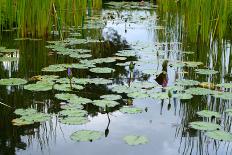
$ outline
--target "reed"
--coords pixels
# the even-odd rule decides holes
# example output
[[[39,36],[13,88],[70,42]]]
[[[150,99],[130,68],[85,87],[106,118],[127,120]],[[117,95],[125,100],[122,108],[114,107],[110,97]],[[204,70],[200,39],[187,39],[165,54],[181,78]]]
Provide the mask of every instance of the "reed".
[[[165,0],[157,0],[158,5],[160,6],[158,10],[162,12],[161,14],[165,12],[172,12],[173,14],[173,11],[178,12],[179,15],[182,19],[183,24],[184,22],[184,28],[183,26],[184,32],[188,33],[187,34],[189,39],[194,42],[208,42],[213,39],[217,38],[221,39],[224,38],[231,29],[231,24],[230,22],[232,18],[232,0],[179,0],[175,1]]]
[[[34,37],[47,35],[54,27],[54,25],[57,30],[61,30],[67,26],[81,26],[87,10],[100,9],[102,5],[102,0],[16,0],[12,1],[6,0],[0,0],[0,20],[1,30],[11,29],[15,27],[18,29],[19,36],[25,37],[30,36]]]

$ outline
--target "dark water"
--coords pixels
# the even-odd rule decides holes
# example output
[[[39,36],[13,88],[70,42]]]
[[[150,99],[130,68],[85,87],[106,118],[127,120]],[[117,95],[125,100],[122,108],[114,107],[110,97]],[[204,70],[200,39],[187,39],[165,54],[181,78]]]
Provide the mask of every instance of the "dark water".
[[[46,92],[34,93],[24,90],[22,86],[14,87],[6,86],[0,86],[0,101],[14,108],[11,109],[0,105],[0,154],[7,155],[15,154],[30,155],[64,154],[71,155],[77,154],[86,155],[98,154],[129,155],[139,155],[143,154],[148,155],[154,154],[161,155],[198,154],[219,155],[232,154],[232,148],[230,143],[226,142],[215,141],[204,136],[203,133],[188,128],[188,124],[193,121],[202,120],[196,114],[197,111],[207,109],[222,112],[227,108],[231,108],[231,101],[216,99],[210,96],[195,96],[190,100],[185,100],[171,99],[171,105],[168,100],[138,99],[133,100],[133,105],[149,110],[140,114],[134,115],[121,114],[118,110],[123,103],[118,107],[111,109],[110,120],[98,107],[91,105],[85,105],[85,109],[88,110],[90,122],[84,125],[76,126],[62,124],[58,122],[58,118],[55,114],[52,120],[45,123],[38,123],[34,125],[22,127],[13,126],[11,122],[17,116],[13,114],[14,109],[32,107],[44,112],[57,114],[60,110],[60,101],[54,98],[56,92],[52,91]],[[195,79],[199,81],[215,83],[229,82],[229,79],[223,78],[226,74],[231,73],[231,47],[230,40],[216,41],[212,42],[210,47],[206,44],[198,44],[189,42],[183,39],[183,34],[181,30],[182,25],[178,16],[173,14],[163,15],[155,8],[150,10],[119,10],[118,14],[131,15],[133,17],[144,16],[155,19],[158,15],[160,19],[155,20],[153,26],[164,26],[166,29],[155,29],[146,22],[125,23],[114,21],[108,21],[106,26],[102,29],[94,29],[82,31],[82,37],[103,38],[108,41],[104,43],[94,43],[80,46],[79,48],[84,48],[91,49],[94,58],[113,56],[118,50],[130,48],[130,44],[137,41],[144,42],[144,48],[166,51],[162,57],[170,60],[197,61],[203,62],[206,66],[217,70],[221,73],[211,76],[199,75],[194,73],[193,69],[188,69],[168,67],[168,85],[173,85],[176,79]],[[47,40],[57,40],[57,37],[50,36],[49,38],[38,41],[18,41],[14,40],[17,36],[15,31],[11,32],[4,32],[0,38],[0,45],[9,48],[14,48],[19,49],[18,57],[20,61],[12,62],[0,62],[0,78],[18,77],[28,79],[32,76],[46,74],[40,71],[41,69],[51,64],[66,63],[74,63],[79,61],[53,53],[44,46],[48,45]],[[128,83],[129,73],[128,67],[118,67],[113,63],[100,65],[115,68],[116,72],[112,75],[99,75],[91,73],[87,70],[74,70],[72,73],[78,77],[88,78],[101,77],[113,79],[114,84],[124,83]],[[140,77],[140,80],[146,80],[154,82],[154,76],[143,77],[142,70],[151,69],[158,69],[160,72],[162,68],[155,54],[148,52],[141,53],[135,58],[130,60],[154,61],[154,64],[144,63],[134,69],[134,77]],[[102,131],[109,130],[108,136],[94,142],[74,142],[69,137],[71,134],[80,129],[97,130]],[[110,89],[106,86],[100,86],[90,85],[77,95],[93,99],[99,99],[100,95],[111,93]],[[148,137],[149,143],[145,145],[141,145],[133,147],[126,145],[122,138],[129,134],[144,135]],[[171,51],[193,51],[195,54],[178,54]],[[228,123],[226,130],[230,131],[231,118],[226,118],[224,123]],[[113,10],[105,8],[98,13],[102,15]],[[60,77],[65,77],[67,73],[58,73]],[[185,75],[183,71],[189,72]]]

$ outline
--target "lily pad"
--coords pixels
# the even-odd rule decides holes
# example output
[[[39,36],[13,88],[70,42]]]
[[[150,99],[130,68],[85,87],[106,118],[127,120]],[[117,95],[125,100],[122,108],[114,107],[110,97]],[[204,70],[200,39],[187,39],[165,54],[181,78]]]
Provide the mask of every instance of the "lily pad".
[[[62,65],[64,64],[58,64],[54,65],[51,65],[42,69],[42,71],[47,72],[59,72],[64,71],[67,69]]]
[[[20,118],[28,121],[39,122],[43,122],[47,121],[51,119],[51,116],[49,114],[41,113],[35,113],[31,115],[25,115]]]
[[[205,75],[216,74],[218,73],[218,71],[207,69],[195,69],[196,73]]]
[[[103,138],[104,133],[100,131],[88,130],[79,130],[81,131],[74,132],[70,137],[72,140],[80,142],[90,142],[100,139],[102,136]]]
[[[220,125],[214,123],[204,122],[196,121],[198,122],[191,122],[189,125],[189,127],[197,130],[203,130],[208,131],[219,130],[221,128]]]
[[[129,135],[127,136],[126,136],[122,139],[129,145],[135,146],[133,145],[147,144],[148,143],[148,139],[147,138],[143,136]]]
[[[127,97],[129,97],[137,99],[144,99],[149,97],[149,95],[144,92],[134,92],[126,94],[129,96]]]
[[[0,81],[0,85],[14,86],[19,85],[23,85],[27,83],[27,81],[23,79],[17,78],[10,78],[8,79],[1,79]]]
[[[107,100],[103,99],[105,100],[94,100],[93,103],[94,105],[104,108],[106,108],[106,106],[109,107],[114,107],[120,104],[121,103],[119,103],[115,101]]]
[[[87,112],[83,110],[77,109],[69,109],[65,110],[60,111],[60,113],[58,113],[62,116],[75,117],[82,117],[87,115]]]
[[[141,108],[133,107],[124,106],[124,108],[123,106],[120,110],[120,112],[124,113],[133,114],[142,113],[143,110]]]
[[[210,138],[217,140],[223,141],[232,142],[232,134],[231,133],[219,130],[217,131],[211,131],[206,133],[206,137],[207,136]]]
[[[79,104],[66,104],[68,105],[63,105],[59,108],[66,110],[79,109],[84,109],[83,105]]]
[[[194,97],[190,94],[184,93],[178,93],[176,94],[172,94],[172,97],[175,98],[181,99],[185,100],[193,98]]]
[[[37,111],[36,109],[29,108],[27,109],[16,109],[14,112],[15,114],[23,116],[28,115],[32,115],[38,112]]]
[[[86,118],[88,117],[64,117],[66,118],[61,118],[59,121],[64,124],[73,125],[80,125],[88,123],[90,121]]]
[[[219,98],[227,100],[231,100],[232,98],[232,93],[230,92],[222,92],[214,91],[213,95],[215,98]]]
[[[35,123],[32,121],[25,120],[21,118],[17,118],[12,120],[13,125],[17,126],[30,125]]]
[[[72,89],[71,88],[70,84],[55,84],[54,87],[54,89],[61,91],[72,91],[73,88],[74,89],[79,90],[84,89],[84,87],[80,85],[72,84]]]
[[[220,118],[221,117],[220,113],[213,111],[206,110],[202,110],[202,111],[197,112],[198,115],[202,117],[213,118],[211,117]]]
[[[196,88],[190,88],[185,91],[186,93],[194,95],[208,95],[213,94],[213,91],[209,89],[204,88],[200,88],[198,87]]]
[[[122,98],[121,95],[111,94],[107,94],[109,95],[104,95],[100,96],[101,99],[110,100],[120,100]]]
[[[200,83],[200,82],[193,80],[188,80],[184,79],[182,80],[178,80],[176,81],[176,85],[187,86],[193,86],[201,84]]]
[[[115,69],[109,68],[107,67],[103,67],[99,68],[101,67],[98,67],[90,69],[91,72],[96,73],[111,73],[115,71]]]
[[[232,83],[220,83],[222,84],[218,84],[215,86],[219,87],[228,88],[232,88]]]
[[[53,89],[53,84],[46,82],[38,82],[35,84],[29,84],[24,86],[24,89],[32,91],[48,91]]]

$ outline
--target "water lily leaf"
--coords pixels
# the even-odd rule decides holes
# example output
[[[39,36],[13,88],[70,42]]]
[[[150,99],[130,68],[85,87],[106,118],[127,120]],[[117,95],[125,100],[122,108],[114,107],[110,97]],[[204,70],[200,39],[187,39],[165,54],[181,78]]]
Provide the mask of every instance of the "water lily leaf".
[[[91,72],[96,73],[111,73],[115,71],[116,70],[111,68],[105,67],[99,68],[101,67],[97,67],[95,68],[90,69]]]
[[[109,95],[104,95],[100,96],[101,99],[110,100],[120,100],[122,98],[121,95],[111,94],[107,94]]]
[[[227,100],[231,100],[232,98],[232,93],[230,92],[224,92],[214,91],[214,93],[212,93],[215,98],[219,98]]]
[[[23,116],[26,115],[32,115],[38,112],[37,111],[36,109],[29,108],[27,109],[16,109],[14,112],[15,114]]]
[[[232,109],[226,109],[225,112],[226,113],[230,116],[232,116]]]
[[[221,128],[220,125],[214,123],[204,122],[196,121],[198,122],[191,122],[189,125],[189,127],[197,130],[203,130],[208,131],[219,130]]]
[[[77,96],[75,97],[73,97],[68,100],[67,101],[71,104],[83,104],[92,103],[92,99],[91,101],[90,99]]]
[[[73,88],[74,89],[79,90],[84,89],[84,87],[80,85],[72,84],[72,89],[71,88],[70,84],[55,84],[54,87],[55,90],[64,91],[72,91]]]
[[[114,81],[108,79],[100,78],[93,78],[91,79],[90,79],[89,83],[97,85],[105,85],[110,84]]]
[[[150,97],[154,99],[169,99],[168,93],[166,92],[158,92],[150,94]]]
[[[8,79],[1,79],[0,81],[0,85],[14,86],[17,85],[23,85],[27,83],[27,81],[23,79],[17,78],[10,78]]]
[[[20,59],[16,57],[12,57],[4,56],[2,57],[0,57],[0,62],[9,62],[18,61]]]
[[[206,132],[206,136],[213,139],[217,140],[224,141],[232,142],[232,134],[231,133],[219,130],[217,131],[212,131]]]
[[[71,99],[71,98],[75,98],[78,96],[75,94],[63,93],[61,94],[56,94],[55,97],[60,100],[64,100],[67,101]]]
[[[172,94],[172,97],[175,98],[181,99],[185,100],[193,98],[194,97],[190,94],[184,93],[178,93],[176,94]]]
[[[114,87],[113,85],[112,91],[119,93],[130,93],[135,92],[140,90],[130,87],[129,87],[125,85],[115,85]]]
[[[80,125],[88,123],[90,121],[85,117],[63,117],[65,118],[61,118],[59,121],[64,124],[73,125]]]
[[[168,86],[163,88],[167,90],[168,91],[172,91],[170,92],[175,91],[183,91],[184,89],[184,87],[179,85],[175,86]]]
[[[152,88],[159,86],[157,83],[151,82],[132,82],[130,86],[131,87],[142,89],[143,88],[147,89]]]
[[[35,84],[29,84],[24,86],[24,89],[32,91],[48,91],[53,89],[53,84],[46,82],[38,82]]]
[[[58,64],[54,65],[51,65],[42,69],[42,71],[47,72],[57,72],[66,71],[67,69],[62,65],[64,64]]]
[[[82,59],[89,58],[93,56],[90,54],[81,54],[77,53],[73,53],[69,55],[71,58]]]
[[[124,113],[133,114],[142,113],[143,110],[141,108],[133,107],[123,106],[120,110],[120,112]]]
[[[51,83],[53,83],[60,77],[56,75],[36,75],[38,76],[33,76],[31,79],[31,80],[40,81]]]
[[[109,58],[100,58],[91,60],[94,64],[98,64],[107,63],[111,63],[116,61],[117,60],[111,57],[107,57]]]
[[[124,51],[119,51],[114,55],[125,57],[132,57],[136,56],[136,52],[132,50],[122,50]]]
[[[215,86],[219,87],[228,88],[226,89],[231,88],[232,88],[232,83],[220,83],[222,84],[218,84]]]
[[[217,74],[218,72],[218,71],[207,69],[195,69],[196,73],[201,74],[207,75],[212,74]]]
[[[147,69],[140,71],[145,74],[152,75],[157,75],[158,74],[156,70],[152,69]]]
[[[60,108],[64,110],[68,110],[79,109],[84,109],[83,105],[79,104],[68,104],[66,105],[62,105]]]
[[[133,145],[147,144],[148,143],[148,139],[147,138],[143,136],[129,135],[127,136],[126,136],[122,139],[129,145],[135,146]]]
[[[14,53],[20,51],[17,49],[7,49],[4,47],[0,47],[0,53]]]
[[[100,139],[102,136],[103,138],[104,133],[100,131],[88,130],[79,130],[81,131],[74,132],[70,137],[72,140],[80,142],[87,142],[91,141],[90,142]]]
[[[58,113],[62,116],[75,117],[82,117],[87,115],[88,113],[86,111],[78,109],[68,109],[60,111],[60,113]]]
[[[221,117],[220,113],[213,111],[206,110],[202,110],[202,111],[197,112],[198,115],[202,117],[206,117],[210,118],[214,117],[215,118],[220,118]]]
[[[48,114],[42,113],[38,113],[38,112],[31,115],[25,115],[20,118],[23,119],[27,121],[39,122],[43,122],[47,121],[51,119],[51,116]]]
[[[203,65],[203,63],[201,62],[183,62],[185,63],[187,67],[192,67],[193,68],[197,67],[201,65]]]
[[[104,108],[106,108],[106,106],[109,107],[114,107],[120,104],[121,103],[119,103],[115,101],[107,100],[103,99],[105,100],[94,100],[93,103],[94,105]]]
[[[209,89],[204,88],[200,88],[198,87],[196,88],[190,88],[185,91],[186,93],[194,95],[206,95],[213,94],[213,91]]]
[[[132,98],[139,99],[144,99],[149,97],[149,95],[144,92],[140,91],[142,92],[136,92],[128,93],[127,96]]]
[[[35,123],[33,121],[25,120],[21,118],[17,118],[12,120],[13,125],[17,126],[30,125]]]
[[[193,80],[188,80],[184,79],[182,80],[178,80],[176,81],[176,85],[187,86],[193,86],[201,84],[200,83],[200,82]]]

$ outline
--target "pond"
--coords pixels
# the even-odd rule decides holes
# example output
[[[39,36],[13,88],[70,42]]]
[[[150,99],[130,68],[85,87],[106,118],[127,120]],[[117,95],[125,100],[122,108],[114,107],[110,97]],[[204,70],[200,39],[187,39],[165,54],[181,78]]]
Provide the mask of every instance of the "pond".
[[[180,12],[171,6],[167,7],[164,3],[146,2],[112,2],[103,4],[99,1],[91,1],[81,4],[80,0],[75,0],[78,10],[68,1],[53,3],[37,1],[33,9],[25,9],[27,4],[13,4],[3,0],[0,17],[1,28],[0,39],[0,154],[7,155],[15,154],[52,155],[66,154],[71,155],[77,154],[90,155],[94,154],[135,155],[145,154],[174,155],[201,154],[220,155],[231,154],[232,150],[231,118],[232,113],[231,52],[231,41],[229,37],[221,37],[218,29],[212,39],[206,41],[204,32],[191,36],[191,30],[186,30],[185,19]],[[6,5],[13,6],[9,12],[4,11]],[[203,38],[194,40],[200,34]],[[50,15],[46,14],[50,8]]]

